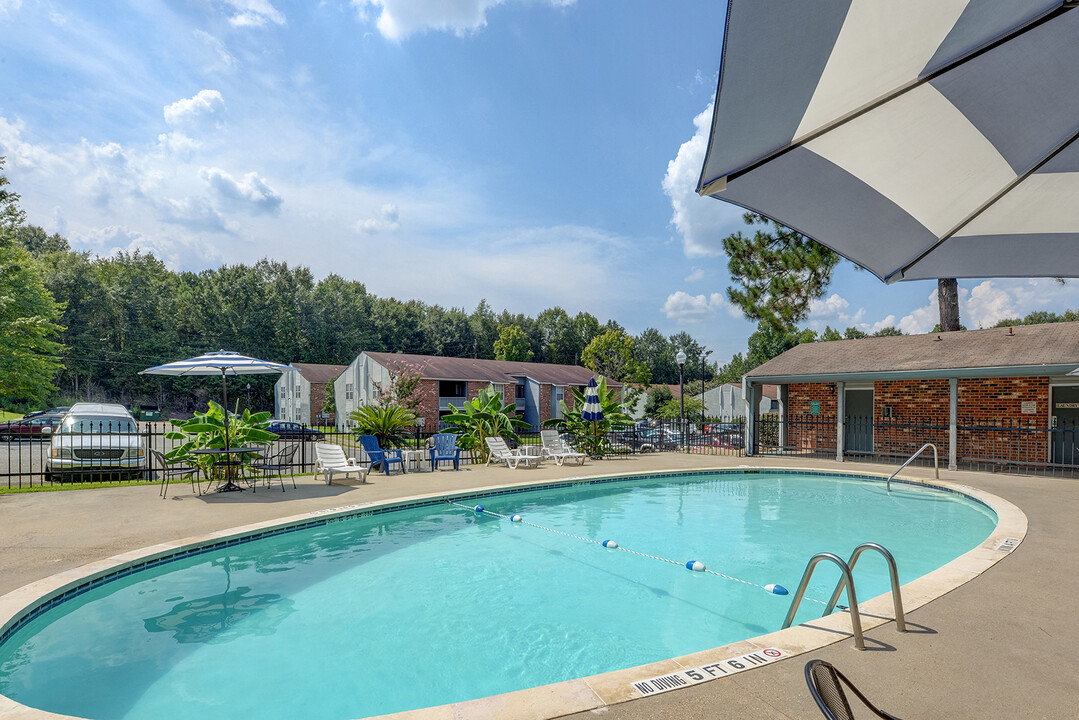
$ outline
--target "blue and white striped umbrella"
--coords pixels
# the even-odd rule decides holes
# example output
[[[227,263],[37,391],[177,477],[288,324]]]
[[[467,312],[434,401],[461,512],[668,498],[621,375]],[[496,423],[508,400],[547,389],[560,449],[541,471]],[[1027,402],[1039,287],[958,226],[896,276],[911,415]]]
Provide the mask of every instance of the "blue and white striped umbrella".
[[[226,410],[224,422],[227,430],[228,424],[228,405],[226,377],[253,374],[281,373],[293,369],[289,366],[249,357],[236,352],[220,350],[215,352],[210,352],[194,358],[172,362],[140,371],[139,374],[151,374],[175,376],[193,376],[220,375],[222,382],[223,406]],[[228,449],[228,435],[226,431],[226,449]]]
[[[730,0],[711,135],[697,192],[767,215],[851,259],[886,282],[952,277],[1077,277],[1079,273],[1079,43],[1079,4],[1063,0],[978,0],[899,2],[884,0]]]
[[[142,370],[139,374],[151,374],[177,376],[211,375],[232,376],[251,374],[281,373],[293,369],[288,366],[249,357],[236,352],[220,350],[215,352],[210,352],[191,359],[176,361]]]
[[[590,422],[598,422],[603,420],[603,410],[599,403],[597,382],[593,376],[590,380],[586,388],[585,395],[585,402],[581,412],[583,420]]]

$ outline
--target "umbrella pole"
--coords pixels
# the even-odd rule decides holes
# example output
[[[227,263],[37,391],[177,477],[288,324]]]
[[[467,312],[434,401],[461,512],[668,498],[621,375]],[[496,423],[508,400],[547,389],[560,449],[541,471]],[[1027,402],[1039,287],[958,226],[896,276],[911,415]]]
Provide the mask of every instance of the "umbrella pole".
[[[221,370],[222,376],[222,384],[224,407],[225,442],[226,458],[228,460],[229,442],[229,420],[227,394],[226,373],[224,366]]]

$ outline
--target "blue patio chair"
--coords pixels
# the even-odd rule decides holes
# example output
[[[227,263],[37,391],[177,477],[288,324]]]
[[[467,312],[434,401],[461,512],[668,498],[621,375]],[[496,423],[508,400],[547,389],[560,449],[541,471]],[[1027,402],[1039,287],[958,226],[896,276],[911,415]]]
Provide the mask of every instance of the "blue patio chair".
[[[368,468],[368,474],[372,471],[376,465],[381,464],[385,474],[389,475],[389,466],[394,463],[399,464],[403,473],[407,473],[400,449],[391,449],[385,450],[381,448],[376,437],[372,435],[360,435],[358,439],[370,461]]]
[[[461,450],[456,444],[457,438],[456,434],[450,433],[443,433],[432,436],[433,445],[430,449],[431,465],[432,472],[437,469],[439,461],[446,460],[452,460],[454,466],[454,470],[459,470],[460,454]]]

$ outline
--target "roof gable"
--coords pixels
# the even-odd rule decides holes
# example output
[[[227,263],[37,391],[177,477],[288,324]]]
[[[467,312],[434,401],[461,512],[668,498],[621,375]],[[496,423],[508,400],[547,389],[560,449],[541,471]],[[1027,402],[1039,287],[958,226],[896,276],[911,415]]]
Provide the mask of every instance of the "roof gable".
[[[316,384],[323,384],[331,382],[345,370],[347,366],[341,365],[320,364],[308,363],[290,363],[290,367],[295,368],[309,383]]]
[[[416,365],[424,378],[433,379],[477,381],[498,384],[516,383],[516,377],[527,377],[542,384],[578,386],[587,384],[590,379],[598,375],[585,367],[567,365],[434,356],[379,352],[366,352],[367,356],[382,366],[392,369],[398,365]],[[608,380],[608,387],[618,387],[622,384]]]
[[[1072,322],[905,336],[879,337],[800,344],[746,374],[751,378],[815,376],[901,372],[940,373],[942,377],[952,370],[1072,365],[1079,366],[1079,323]]]

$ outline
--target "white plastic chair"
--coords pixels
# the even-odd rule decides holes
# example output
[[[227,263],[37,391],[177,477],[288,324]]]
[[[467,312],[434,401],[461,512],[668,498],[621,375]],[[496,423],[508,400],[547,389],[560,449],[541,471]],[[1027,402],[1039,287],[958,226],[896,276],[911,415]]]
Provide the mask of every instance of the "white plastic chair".
[[[502,437],[486,437],[485,441],[490,451],[487,463],[496,462],[504,462],[510,469],[516,469],[519,463],[523,462],[527,465],[537,465],[541,460],[541,456],[524,454],[520,449],[510,449]]]
[[[341,473],[347,477],[351,474],[359,475],[361,484],[365,482],[365,471],[363,467],[355,463],[354,459],[346,457],[343,449],[339,445],[326,443],[316,443],[315,447],[317,460],[316,465],[316,473],[320,471],[324,474],[326,485],[330,484],[334,473]]]
[[[549,457],[555,460],[556,465],[561,466],[568,459],[574,460],[578,464],[583,464],[587,458],[587,454],[578,452],[569,447],[565,441],[556,430],[541,430],[540,433],[542,444],[542,452],[545,457]]]

